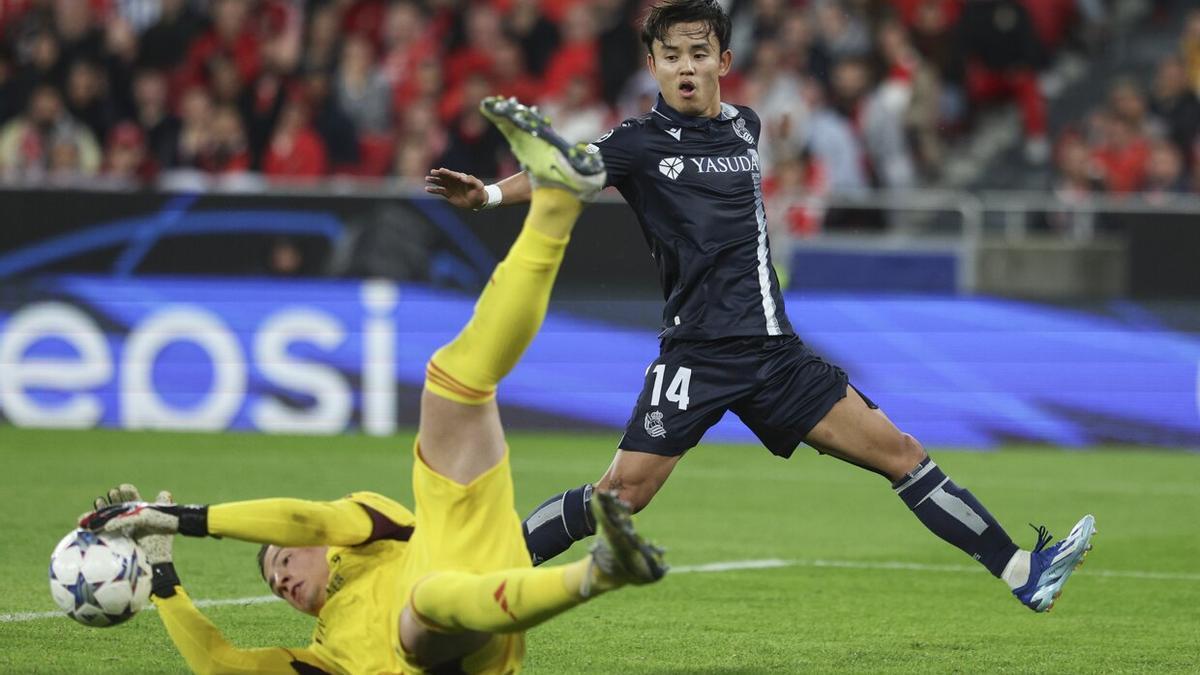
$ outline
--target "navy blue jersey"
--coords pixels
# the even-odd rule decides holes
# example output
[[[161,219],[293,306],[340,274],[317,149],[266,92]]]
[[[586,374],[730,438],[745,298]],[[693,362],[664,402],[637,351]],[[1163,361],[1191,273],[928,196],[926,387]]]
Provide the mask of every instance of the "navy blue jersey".
[[[794,333],[784,311],[783,300],[769,254],[761,168],[757,148],[761,122],[751,108],[722,103],[721,113],[715,119],[686,117],[667,105],[660,95],[652,111],[639,117],[627,120],[593,143],[601,152],[606,166],[608,184],[617,188],[636,214],[658,269],[665,299],[663,336],[681,339],[708,340],[735,336],[790,335]]]

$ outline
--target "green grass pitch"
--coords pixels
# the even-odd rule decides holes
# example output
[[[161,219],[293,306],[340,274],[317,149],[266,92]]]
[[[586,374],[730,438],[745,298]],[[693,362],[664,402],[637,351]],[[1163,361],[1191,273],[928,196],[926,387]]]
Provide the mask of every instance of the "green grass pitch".
[[[1038,616],[1019,605],[1002,585],[965,556],[928,534],[879,477],[802,449],[787,462],[754,447],[710,444],[692,451],[638,525],[666,548],[676,570],[657,586],[613,593],[530,632],[526,668],[529,673],[930,672],[1200,672],[1200,455],[1135,449],[1074,452],[1013,448],[991,453],[935,452],[947,472],[978,495],[1022,546],[1034,543],[1027,523],[1046,524],[1061,537],[1083,513],[1094,513],[1099,527],[1094,549],[1051,614]],[[111,629],[90,629],[55,615],[45,579],[49,552],[93,497],[112,484],[130,480],[150,493],[168,487],[183,502],[210,502],[272,496],[330,499],[356,489],[373,489],[410,503],[411,434],[390,438],[29,431],[0,426],[0,526],[4,589],[0,596],[0,673],[154,673],[186,670],[153,611]],[[616,436],[514,433],[510,435],[519,513],[560,490],[598,477],[609,461]],[[254,568],[254,545],[234,541],[180,540],[176,545],[177,568],[194,598],[253,598],[267,593]],[[313,621],[278,602],[205,608],[205,613],[239,646],[304,645]],[[778,560],[774,568],[697,571],[705,563]],[[568,559],[583,555],[578,544]]]

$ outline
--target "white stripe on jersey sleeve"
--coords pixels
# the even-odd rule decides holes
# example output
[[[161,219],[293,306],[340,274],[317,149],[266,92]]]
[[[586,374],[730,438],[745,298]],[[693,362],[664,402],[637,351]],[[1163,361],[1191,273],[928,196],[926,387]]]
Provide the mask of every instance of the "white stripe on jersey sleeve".
[[[758,264],[757,271],[761,297],[768,335],[774,336],[782,334],[776,313],[777,309],[771,291],[770,273],[768,257],[767,227],[764,201],[761,182],[761,173],[753,171],[752,176],[755,198],[755,212],[758,229],[758,239],[757,254]],[[748,149],[748,153],[755,165],[761,166],[757,151],[753,149]]]

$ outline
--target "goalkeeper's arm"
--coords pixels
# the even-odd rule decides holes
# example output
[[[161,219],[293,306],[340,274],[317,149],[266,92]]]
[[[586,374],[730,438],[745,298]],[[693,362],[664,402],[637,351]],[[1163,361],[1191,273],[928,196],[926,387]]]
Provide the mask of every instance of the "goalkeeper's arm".
[[[93,530],[132,532],[136,535],[154,533],[225,537],[258,543],[289,547],[330,545],[353,546],[381,539],[407,539],[413,524],[408,513],[389,517],[363,501],[375,501],[369,493],[357,493],[348,498],[325,502],[285,498],[264,499],[211,505],[166,505],[128,502],[99,509],[81,519],[81,525]]]
[[[219,631],[196,607],[176,579],[165,597],[160,595],[157,568],[153,601],[169,635],[191,670],[197,673],[285,673],[291,675],[308,672],[334,672],[331,668],[323,664],[310,650],[277,648],[239,649],[230,644]]]
[[[290,673],[333,672],[310,650],[277,648],[257,649],[238,649],[228,642],[217,629],[194,605],[183,589],[173,563],[173,534],[160,532],[140,535],[137,539],[152,567],[152,597],[168,633],[191,670],[197,673],[252,673]],[[129,484],[122,484],[96,500],[93,515],[125,506],[137,512],[157,516],[159,521],[169,518],[170,512],[189,507],[178,507],[169,492],[161,492],[153,504],[142,501],[137,488]],[[194,513],[188,520],[190,528],[196,518]]]

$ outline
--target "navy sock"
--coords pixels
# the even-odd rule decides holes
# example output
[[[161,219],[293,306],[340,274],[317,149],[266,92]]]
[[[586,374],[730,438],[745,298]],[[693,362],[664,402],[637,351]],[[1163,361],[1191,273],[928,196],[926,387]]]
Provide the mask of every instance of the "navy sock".
[[[952,482],[929,457],[892,486],[898,495],[928,529],[947,542],[959,548],[981,563],[995,576],[999,578],[1007,564],[1018,548],[999,524],[971,493]]]
[[[595,533],[595,525],[589,505],[593,487],[590,483],[554,496],[542,503],[524,520],[523,530],[527,547],[534,566],[538,565],[564,552],[575,542]]]

